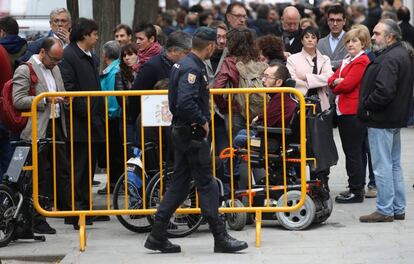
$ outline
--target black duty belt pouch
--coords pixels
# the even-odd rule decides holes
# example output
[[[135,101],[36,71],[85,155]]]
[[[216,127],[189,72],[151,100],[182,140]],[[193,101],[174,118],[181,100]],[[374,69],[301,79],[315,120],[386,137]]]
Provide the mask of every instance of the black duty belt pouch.
[[[211,163],[210,148],[209,143],[206,137],[206,132],[202,126],[197,124],[198,125],[195,125],[191,126],[191,143],[190,145],[192,153],[191,158],[193,163],[197,166],[206,166],[210,164]]]

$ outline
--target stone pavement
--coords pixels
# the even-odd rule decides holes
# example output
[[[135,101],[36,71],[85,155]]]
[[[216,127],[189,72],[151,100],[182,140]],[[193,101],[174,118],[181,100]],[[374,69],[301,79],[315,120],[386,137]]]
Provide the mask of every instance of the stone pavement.
[[[57,229],[58,235],[49,235],[46,242],[20,241],[11,244],[5,248],[0,248],[1,263],[130,263],[211,263],[215,261],[228,264],[233,263],[325,263],[363,264],[372,263],[397,264],[414,263],[414,190],[412,186],[414,182],[414,128],[402,130],[402,155],[406,186],[408,204],[405,221],[396,221],[389,223],[363,224],[358,221],[359,216],[373,212],[375,208],[375,199],[367,199],[361,204],[354,204],[346,205],[334,204],[334,209],[332,215],[324,224],[314,226],[304,231],[286,231],[274,221],[264,221],[262,232],[262,244],[260,248],[255,248],[255,226],[248,226],[242,231],[230,231],[233,236],[248,241],[250,247],[242,253],[236,254],[213,254],[213,238],[204,225],[199,231],[185,238],[173,239],[174,243],[180,244],[183,252],[176,254],[164,254],[154,253],[145,249],[143,245],[147,234],[137,234],[126,230],[113,216],[111,222],[99,222],[87,227],[87,247],[84,253],[79,252],[79,233],[73,230],[71,226],[63,225],[63,219],[50,219],[51,225]],[[344,167],[344,159],[337,131],[334,131],[340,157],[338,165],[331,170],[331,180],[330,184],[333,197],[346,188],[346,175]]]

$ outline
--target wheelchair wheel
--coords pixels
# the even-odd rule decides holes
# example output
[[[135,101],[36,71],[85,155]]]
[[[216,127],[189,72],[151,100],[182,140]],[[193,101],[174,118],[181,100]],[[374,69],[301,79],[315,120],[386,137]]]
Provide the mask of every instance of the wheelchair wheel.
[[[147,215],[117,215],[116,217],[123,226],[129,230],[138,233],[150,232],[151,228],[151,223],[148,222]],[[113,195],[113,206],[115,210],[120,209],[125,209],[125,178],[123,173],[116,184],[114,188]],[[142,201],[142,187],[138,190],[128,179],[128,209],[142,209],[143,204]]]
[[[167,230],[167,236],[171,238],[175,238],[184,237],[196,231],[203,221],[203,217],[199,214],[178,214],[174,213],[171,218]],[[160,182],[160,178],[159,173],[153,177],[148,185],[147,192],[147,208],[157,208],[161,201]],[[191,184],[191,189],[187,198],[179,208],[196,208],[196,189],[194,183]],[[171,170],[165,178],[165,172],[163,175],[163,190],[162,194],[165,195],[166,190],[170,184],[173,173]],[[154,219],[154,215],[149,215],[151,216],[147,216],[149,222],[153,225]]]
[[[320,217],[315,217],[314,222],[315,224],[319,224],[325,222],[330,216],[332,212],[333,208],[333,201],[331,197],[329,195],[329,199],[324,201],[317,200],[316,205],[317,209],[315,210],[319,211],[323,211],[323,212]]]
[[[247,213],[243,212],[244,213],[227,213],[225,214],[227,223],[229,225],[230,229],[238,231],[242,230],[245,227],[247,219]],[[240,200],[236,199],[234,201],[234,207],[244,207],[244,205]],[[227,200],[226,203],[226,207],[230,207],[231,205],[231,200]]]
[[[315,218],[316,212],[316,207],[314,202],[312,198],[307,194],[304,205],[300,209],[296,211],[290,212],[278,212],[276,213],[279,223],[285,228],[289,230],[301,230],[305,229],[312,224]],[[293,190],[287,192],[287,206],[292,207],[299,203],[301,195],[301,191]],[[284,206],[285,199],[284,195],[281,195],[277,202],[278,206]]]
[[[18,202],[14,193],[7,185],[0,184],[0,247],[5,247],[10,243],[13,238],[15,231],[15,224],[13,218],[13,216],[17,208]]]

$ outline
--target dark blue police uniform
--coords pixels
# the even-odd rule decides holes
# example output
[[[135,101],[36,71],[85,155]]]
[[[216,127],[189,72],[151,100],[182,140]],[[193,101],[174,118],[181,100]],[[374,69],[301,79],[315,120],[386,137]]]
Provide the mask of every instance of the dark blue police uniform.
[[[174,212],[184,201],[189,193],[191,180],[194,179],[199,196],[199,200],[202,213],[209,223],[213,223],[218,221],[218,215],[219,197],[218,186],[212,175],[210,149],[210,145],[205,137],[204,129],[200,126],[210,121],[208,79],[204,62],[193,53],[191,53],[173,66],[170,73],[169,94],[168,92],[170,110],[173,114],[172,137],[172,141],[174,152],[174,177],[171,185],[164,197],[156,213],[155,220],[167,223]]]
[[[237,240],[229,235],[226,230],[225,223],[218,217],[219,195],[218,186],[212,175],[211,164],[210,145],[206,138],[206,133],[202,126],[210,121],[208,79],[203,61],[195,53],[191,53],[173,66],[170,73],[169,94],[169,107],[173,115],[172,134],[172,143],[174,151],[174,177],[155,215],[155,220],[152,230],[143,247],[153,250],[158,250],[164,253],[174,253],[181,252],[181,247],[170,242],[166,236],[166,231],[170,218],[177,208],[184,202],[188,195],[191,181],[194,180],[199,196],[199,201],[202,214],[208,222],[214,238],[214,252],[237,252],[248,247],[246,242]],[[216,40],[216,29],[201,27],[196,32],[193,39],[193,50],[197,50],[194,46],[194,39],[212,42]],[[208,48],[202,50],[207,52]],[[211,47],[210,43],[206,48]]]

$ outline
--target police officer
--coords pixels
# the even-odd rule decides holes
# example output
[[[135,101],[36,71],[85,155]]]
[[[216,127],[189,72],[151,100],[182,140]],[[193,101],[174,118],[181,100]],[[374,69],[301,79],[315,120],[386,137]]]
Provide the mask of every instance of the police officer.
[[[195,32],[192,42],[192,48],[191,53],[173,66],[170,74],[169,95],[169,107],[173,115],[172,136],[172,142],[174,150],[174,176],[173,181],[156,212],[154,224],[152,230],[145,243],[145,247],[152,250],[158,250],[164,253],[172,253],[181,252],[180,246],[173,244],[167,239],[166,231],[170,218],[175,211],[186,199],[190,189],[190,183],[193,178],[197,188],[202,214],[208,222],[214,237],[214,252],[235,252],[248,248],[247,243],[233,238],[226,231],[225,224],[219,217],[218,211],[219,203],[219,195],[218,186],[211,172],[211,162],[210,147],[207,138],[209,131],[209,124],[210,118],[208,80],[206,71],[203,61],[210,58],[215,49],[216,29],[201,27]]]

